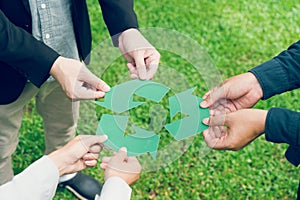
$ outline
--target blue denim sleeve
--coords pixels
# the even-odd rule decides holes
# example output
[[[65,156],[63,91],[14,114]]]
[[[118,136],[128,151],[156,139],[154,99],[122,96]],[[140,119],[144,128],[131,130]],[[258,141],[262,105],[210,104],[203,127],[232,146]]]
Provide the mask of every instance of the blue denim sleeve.
[[[271,108],[268,113],[266,121],[265,134],[266,140],[271,142],[278,143],[286,143],[290,145],[286,153],[286,157],[290,162],[296,166],[300,165],[300,113],[280,108]]]
[[[282,52],[277,56],[270,60],[250,70],[254,74],[258,80],[262,88],[263,92],[263,99],[267,99],[277,94],[283,93],[283,92],[295,89],[300,87],[300,40],[290,46],[288,49]]]

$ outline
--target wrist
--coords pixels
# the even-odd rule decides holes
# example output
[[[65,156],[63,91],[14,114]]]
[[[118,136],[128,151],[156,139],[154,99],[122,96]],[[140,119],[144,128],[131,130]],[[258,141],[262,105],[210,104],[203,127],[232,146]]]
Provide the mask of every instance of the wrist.
[[[62,157],[60,152],[59,154],[59,150],[57,150],[53,152],[48,155],[48,156],[54,163],[56,165],[59,172],[59,176],[61,176],[65,174],[66,172],[67,165],[66,164],[64,161],[63,155]]]
[[[256,94],[259,100],[260,99],[263,97],[263,91],[261,86],[258,80],[254,74],[250,72],[247,72],[248,75],[250,80],[250,85],[252,86],[253,90]]]
[[[60,67],[62,63],[64,58],[61,56],[59,56],[55,61],[52,66],[50,70],[50,74],[55,77],[59,72],[57,71],[59,71],[59,67]]]
[[[133,33],[140,33],[138,29],[134,28],[130,28],[128,29],[127,29],[120,34],[119,39],[119,40],[123,38],[125,35]]]
[[[265,128],[266,120],[268,112],[267,110],[257,110],[257,114],[255,118],[256,118],[258,126],[255,128],[257,129],[256,132],[258,136],[264,133],[265,132]]]

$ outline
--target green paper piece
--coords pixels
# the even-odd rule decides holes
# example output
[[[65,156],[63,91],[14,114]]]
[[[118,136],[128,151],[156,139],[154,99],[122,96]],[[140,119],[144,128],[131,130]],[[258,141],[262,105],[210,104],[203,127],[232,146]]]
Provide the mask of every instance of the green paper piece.
[[[106,93],[104,98],[104,102],[94,101],[94,103],[111,110],[117,113],[121,113],[131,109],[145,103],[146,102],[133,102],[133,95],[135,94],[153,101],[158,102],[164,97],[169,90],[169,88],[159,83],[151,81],[144,81],[136,79],[137,80],[132,80],[115,86],[111,88],[110,92]]]
[[[192,136],[207,129],[209,127],[202,123],[202,120],[210,116],[209,109],[200,108],[199,104],[203,101],[203,99],[193,95],[194,87],[185,91],[175,95],[169,98],[170,116],[171,120],[178,112],[180,112],[188,116],[186,117],[166,125],[165,126],[168,132],[172,134],[176,140],[181,140]]]
[[[122,147],[126,147],[129,156],[137,156],[148,152],[155,160],[160,137],[156,134],[133,125],[136,134],[128,135],[124,135],[128,121],[129,116],[103,114],[99,122],[97,133],[99,135],[107,135],[108,139],[104,144],[116,152]],[[194,87],[185,91],[175,95],[169,98],[169,106],[171,120],[178,112],[187,116],[184,118],[171,123],[164,126],[169,133],[173,135],[176,140],[181,140],[193,136],[209,127],[202,123],[203,118],[209,117],[209,110],[207,109],[200,108],[199,103],[203,101],[201,98],[193,95]],[[117,113],[121,113],[145,103],[146,102],[133,102],[133,94],[149,99],[158,103],[166,95],[169,90],[169,88],[159,83],[151,81],[132,80],[112,87],[110,92],[106,93],[105,97],[103,102],[94,101],[94,103],[111,110]]]
[[[121,116],[115,115],[103,114],[100,120],[97,131],[96,135],[104,135],[104,134],[108,136],[108,140],[104,144],[113,150],[117,152],[121,147],[127,147],[127,156],[135,156],[143,154],[149,152],[153,159],[156,159],[156,153],[158,148],[159,140],[159,136],[151,132],[145,130],[138,127],[134,126],[136,133],[132,135],[124,136],[124,134],[127,124],[129,116]]]

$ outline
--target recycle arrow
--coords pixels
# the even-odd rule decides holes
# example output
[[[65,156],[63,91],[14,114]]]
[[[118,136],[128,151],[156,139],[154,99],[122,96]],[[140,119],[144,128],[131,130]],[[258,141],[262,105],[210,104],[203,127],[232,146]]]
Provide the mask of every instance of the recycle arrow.
[[[113,87],[111,89],[109,92],[107,92],[104,98],[104,102],[94,101],[94,103],[111,110],[117,113],[121,113],[131,109],[145,103],[146,102],[133,102],[133,94],[149,99],[158,103],[166,94],[169,90],[169,88],[161,84],[155,82],[149,81],[144,81],[136,79],[137,80],[132,80]]]
[[[171,120],[178,112],[184,113],[182,114],[188,115],[187,117],[176,121],[169,124],[165,125],[165,127],[168,131],[168,132],[172,134],[176,140],[181,140],[194,135],[207,129],[209,127],[202,123],[202,119],[206,118],[210,116],[209,109],[200,108],[199,103],[203,101],[203,99],[193,95],[194,87],[185,91],[175,95],[169,98],[170,116]]]
[[[133,126],[136,132],[134,135],[124,136],[125,129],[127,125],[128,120],[129,116],[121,116],[115,115],[103,114],[100,120],[96,134],[99,135],[104,135],[104,134],[108,136],[108,140],[103,143],[116,152],[122,147],[127,147],[127,156],[135,156],[143,154],[149,152],[153,159],[156,159],[156,153],[158,148],[159,140],[159,135],[158,135],[135,126]]]

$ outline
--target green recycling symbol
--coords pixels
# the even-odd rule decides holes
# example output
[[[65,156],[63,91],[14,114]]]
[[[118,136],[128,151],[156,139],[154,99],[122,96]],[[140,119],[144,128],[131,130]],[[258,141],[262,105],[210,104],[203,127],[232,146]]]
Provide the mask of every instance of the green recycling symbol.
[[[155,102],[159,103],[162,99],[169,91],[171,89],[164,85],[153,81],[144,81],[136,79],[115,86],[111,88],[110,92],[106,93],[103,102],[97,101],[93,101],[98,105],[114,112],[114,115],[108,114],[103,114],[100,119],[98,126],[97,133],[99,135],[107,135],[108,139],[104,144],[116,152],[122,147],[126,147],[129,156],[137,156],[149,152],[153,159],[156,159],[156,154],[158,149],[160,136],[152,132],[148,131],[136,126],[132,126],[136,134],[125,136],[125,131],[129,118],[129,116],[117,115],[136,107],[145,103],[146,102],[135,102],[133,99],[133,95],[137,95]],[[170,120],[178,113],[184,114],[187,117],[167,124],[163,127],[178,141],[193,136],[208,128],[208,127],[201,122],[203,118],[209,117],[209,110],[198,107],[202,99],[192,94],[195,88],[192,88],[169,97]]]

